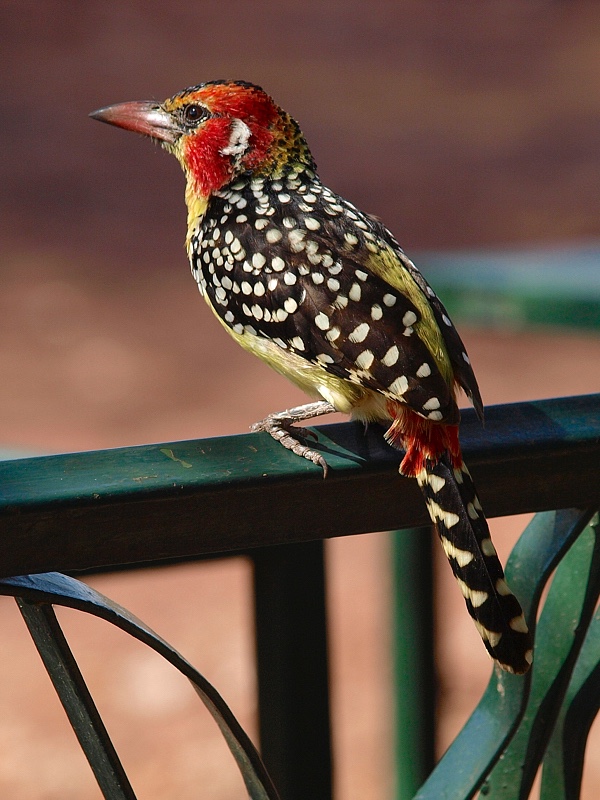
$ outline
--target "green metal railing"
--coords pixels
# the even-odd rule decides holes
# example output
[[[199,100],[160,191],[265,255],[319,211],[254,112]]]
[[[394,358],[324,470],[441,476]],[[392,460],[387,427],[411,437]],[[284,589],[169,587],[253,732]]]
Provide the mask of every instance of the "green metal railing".
[[[495,326],[504,328],[542,325],[546,326],[598,330],[600,326],[600,248],[597,242],[577,246],[571,243],[560,245],[491,251],[422,252],[415,261],[421,266],[428,280],[443,299],[454,320],[484,327]]]
[[[403,529],[398,535],[398,603],[405,647],[398,652],[400,796],[431,800],[468,798],[478,791],[493,798],[526,797],[532,777],[544,758],[544,798],[576,797],[586,733],[598,706],[598,620],[593,617],[598,591],[596,528],[589,525],[600,502],[600,395],[489,407],[484,430],[469,411],[462,424],[463,450],[489,516],[541,511],[518,544],[507,570],[533,625],[541,593],[552,570],[557,570],[539,621],[534,671],[526,678],[494,673],[484,698],[457,739],[421,789],[432,763],[434,724],[430,535],[416,531],[428,522],[417,486],[397,474],[398,455],[383,442],[381,428],[347,424],[314,428],[332,470],[326,482],[316,467],[284,451],[266,435],[252,435],[16,460],[0,464],[0,592],[15,596],[68,711],[87,722],[82,743],[107,798],[134,797],[51,612],[51,605],[65,604],[103,617],[153,646],[187,675],[212,711],[220,702],[188,663],[142,625],[77,581],[54,574],[113,570],[244,553],[254,561],[261,751],[282,800],[332,797],[323,539],[378,530]],[[250,762],[253,777],[246,782],[253,797],[269,797],[268,780],[234,722],[224,713],[218,718],[238,763]]]

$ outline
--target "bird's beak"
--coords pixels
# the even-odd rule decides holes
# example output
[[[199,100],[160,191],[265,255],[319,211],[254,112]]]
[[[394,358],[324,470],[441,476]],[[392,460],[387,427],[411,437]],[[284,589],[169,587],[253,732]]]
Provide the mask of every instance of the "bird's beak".
[[[154,102],[148,101],[131,101],[109,106],[90,113],[92,118],[172,144],[176,141],[182,132],[171,115]]]

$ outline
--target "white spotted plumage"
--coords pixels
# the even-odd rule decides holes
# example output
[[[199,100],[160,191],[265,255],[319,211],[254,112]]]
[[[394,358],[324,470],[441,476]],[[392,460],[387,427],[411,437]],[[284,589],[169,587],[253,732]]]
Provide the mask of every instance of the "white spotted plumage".
[[[219,320],[239,344],[268,363],[318,401],[288,412],[271,415],[257,425],[294,452],[327,469],[322,454],[295,439],[290,424],[337,410],[366,421],[377,420],[389,423],[386,439],[406,451],[400,470],[417,479],[470,613],[489,652],[503,668],[521,673],[531,664],[531,645],[521,607],[507,587],[473,483],[462,459],[458,438],[457,390],[464,389],[481,417],[481,398],[466,350],[442,303],[384,225],[322,185],[309,149],[297,123],[257,86],[242,82],[216,81],[186,89],[161,104],[126,104],[97,112],[97,118],[155,137],[179,159],[187,178],[188,231],[187,244],[192,270],[200,291]]]

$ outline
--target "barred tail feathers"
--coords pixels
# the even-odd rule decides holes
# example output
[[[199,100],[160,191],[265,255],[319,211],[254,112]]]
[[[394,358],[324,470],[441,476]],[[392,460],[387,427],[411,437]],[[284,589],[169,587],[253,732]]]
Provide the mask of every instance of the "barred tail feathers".
[[[532,662],[532,642],[520,604],[506,583],[503,570],[490,537],[490,532],[479,502],[473,482],[466,466],[454,467],[445,452],[434,465],[430,461],[416,477],[425,498],[428,510],[465,601],[466,605],[487,650],[503,669],[518,674],[526,673]]]
[[[502,566],[490,537],[490,532],[470,474],[463,461],[458,438],[458,425],[434,423],[395,403],[390,409],[393,421],[385,436],[392,445],[407,450],[400,467],[400,473],[417,479],[443,547],[468,609],[487,650],[503,669],[518,674],[526,673],[532,661],[532,641],[520,604],[506,583]]]

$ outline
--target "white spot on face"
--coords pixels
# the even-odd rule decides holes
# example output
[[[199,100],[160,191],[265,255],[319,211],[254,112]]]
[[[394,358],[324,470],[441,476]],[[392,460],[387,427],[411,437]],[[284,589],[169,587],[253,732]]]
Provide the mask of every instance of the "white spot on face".
[[[348,294],[350,299],[356,302],[360,302],[362,292],[360,284],[356,283],[353,283]]]
[[[406,327],[412,326],[417,320],[416,314],[412,311],[407,311],[404,315],[402,321],[403,325]]]
[[[304,223],[307,229],[312,230],[317,230],[321,227],[320,223],[317,219],[310,217],[305,217]]]
[[[382,308],[378,304],[374,304],[371,308],[371,316],[373,320],[377,321],[381,319],[383,315],[383,311]]]
[[[328,316],[325,313],[321,312],[315,317],[315,323],[319,329],[325,331],[329,329],[330,325],[330,321]]]
[[[362,351],[356,358],[355,362],[358,367],[365,370],[369,370],[374,360],[374,354],[369,350]]]
[[[303,351],[305,350],[305,346],[304,341],[298,336],[296,336],[292,338],[291,343],[294,348],[298,350]]]
[[[285,300],[284,304],[284,308],[289,314],[293,313],[297,310],[298,306],[296,300],[290,297]]]
[[[416,372],[417,377],[423,378],[427,377],[431,375],[431,369],[428,363],[424,362],[419,368]]]
[[[271,264],[273,270],[278,271],[283,271],[285,268],[285,263],[281,257],[276,256],[272,259]]]
[[[383,296],[383,302],[387,307],[391,307],[394,306],[397,301],[397,298],[393,295],[388,293]]]
[[[398,361],[399,355],[399,350],[397,346],[393,345],[387,352],[383,357],[382,362],[385,366],[390,367],[394,365]]]
[[[402,396],[406,392],[408,388],[408,381],[406,376],[402,375],[397,378],[389,385],[388,390],[393,394],[398,396]]]
[[[237,118],[232,121],[228,145],[221,150],[223,155],[230,155],[238,159],[246,152],[251,134],[251,130],[242,120]]]
[[[349,336],[349,340],[355,343],[360,343],[365,340],[369,332],[370,328],[369,323],[361,323],[351,332]]]
[[[440,400],[436,397],[432,397],[423,405],[423,409],[429,411],[435,410],[440,408]]]

